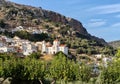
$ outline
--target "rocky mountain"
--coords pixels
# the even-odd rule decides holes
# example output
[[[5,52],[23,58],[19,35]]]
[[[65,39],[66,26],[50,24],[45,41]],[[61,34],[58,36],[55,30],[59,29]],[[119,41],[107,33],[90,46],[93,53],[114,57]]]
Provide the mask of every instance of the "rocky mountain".
[[[83,27],[82,23],[75,19],[66,17],[58,13],[51,11],[43,9],[40,7],[35,7],[23,5],[17,4],[9,1],[1,0],[0,1],[0,27],[7,30],[10,30],[18,26],[23,26],[25,28],[32,27],[40,29],[46,29],[48,32],[49,36],[53,39],[57,38],[59,37],[62,42],[67,44],[71,50],[72,49],[73,49],[79,52],[81,52],[81,49],[84,52],[88,52],[88,48],[90,50],[94,50],[91,52],[100,53],[105,52],[104,49],[108,48],[108,51],[112,50],[111,49],[111,47],[107,45],[107,43],[102,39],[96,37],[89,34],[85,28]],[[99,51],[101,52],[98,52]]]
[[[120,40],[116,41],[109,42],[109,46],[110,45],[115,48],[120,48]]]
[[[4,0],[1,0],[2,7],[1,8],[2,17],[0,18],[4,18],[4,19],[8,24],[12,26],[16,26],[20,25],[20,21],[22,20],[25,21],[21,24],[25,26],[28,25],[40,26],[38,25],[36,25],[32,22],[31,21],[35,20],[35,18],[38,22],[38,24],[40,24],[44,20],[48,19],[50,21],[63,24],[64,25],[68,25],[75,30],[79,31],[80,33],[85,35],[85,34],[87,35],[88,34],[86,30],[79,21],[76,20],[71,18],[67,18],[64,16],[52,11],[44,10],[41,8],[37,8],[29,6],[20,5],[13,3],[9,2],[8,4],[8,2],[4,3]],[[14,24],[11,24],[11,22],[9,24],[9,21],[12,21]],[[28,22],[29,20],[30,22]]]

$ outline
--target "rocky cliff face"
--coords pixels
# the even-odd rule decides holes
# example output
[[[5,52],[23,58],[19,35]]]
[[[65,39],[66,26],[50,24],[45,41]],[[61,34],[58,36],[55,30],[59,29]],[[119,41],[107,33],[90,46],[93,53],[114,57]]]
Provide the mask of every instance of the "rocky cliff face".
[[[73,27],[71,28],[73,28],[78,31],[82,33],[80,34],[88,35],[88,32],[87,31],[80,22],[74,19],[70,19],[68,23]]]
[[[87,35],[88,33],[85,28],[84,28],[80,22],[72,18],[68,18],[64,16],[57,13],[51,11],[47,11],[43,10],[44,11],[43,15],[44,13],[44,17],[46,17],[55,22],[61,22],[63,24],[67,24],[71,26],[75,31],[78,31],[82,34]]]
[[[7,20],[15,19],[14,20],[18,19],[19,16],[21,20],[21,18],[23,19],[24,17],[24,21],[26,21],[25,19],[25,18],[29,18],[31,17],[32,19],[48,19],[52,21],[52,22],[61,23],[65,25],[68,24],[66,25],[70,25],[71,28],[74,28],[72,29],[81,32],[79,33],[86,35],[88,34],[86,30],[79,21],[76,20],[72,18],[68,18],[58,13],[51,11],[45,10],[41,8],[37,8],[29,6],[21,5],[9,2],[6,2],[6,4],[4,0],[0,0],[0,2],[2,5],[3,7],[4,5],[4,11],[2,8],[2,12],[3,11],[6,13],[4,17],[6,17]],[[9,8],[6,7],[10,6],[9,7]],[[28,22],[25,22],[25,24],[26,23]],[[29,17],[27,16],[31,16]],[[20,21],[16,21],[18,22]],[[15,23],[17,24],[19,23]]]

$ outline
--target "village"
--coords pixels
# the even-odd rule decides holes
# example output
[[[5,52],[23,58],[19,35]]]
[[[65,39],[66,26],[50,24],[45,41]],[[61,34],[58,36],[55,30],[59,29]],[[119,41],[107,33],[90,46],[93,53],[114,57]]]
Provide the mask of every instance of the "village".
[[[20,39],[20,38],[16,36],[13,38],[9,38],[5,36],[0,36],[0,53],[11,53],[9,52],[14,53],[20,53],[24,55],[25,56],[32,54],[33,52],[37,52],[41,51],[43,53],[50,54],[54,54],[60,51],[61,51],[65,54],[67,55],[68,53],[68,49],[65,45],[61,44],[60,43],[57,39],[55,41],[54,39],[53,45],[49,42],[46,43],[45,41],[39,42],[31,42],[27,40]]]
[[[45,54],[45,53],[48,54],[54,54],[60,51],[61,51],[66,54],[68,54],[68,49],[65,45],[61,44],[60,44],[59,40],[56,39],[53,43],[53,45],[49,42],[46,43],[45,41],[37,42],[32,42],[28,40],[22,39],[17,36],[15,36],[12,38],[8,38],[7,36],[1,35],[0,38],[0,53],[7,53],[9,52],[14,53],[18,53],[22,55],[22,56],[26,56],[32,54],[34,52],[38,52],[40,51]],[[21,26],[19,26],[15,28],[8,31],[14,33],[18,31],[26,31],[32,34],[36,34],[47,33],[47,30],[38,29],[30,27],[27,29],[26,29]],[[3,32],[6,30],[1,28],[0,27],[0,31]]]
[[[0,53],[9,53],[9,52],[13,53],[17,53],[21,56],[26,56],[32,54],[34,52],[41,52],[43,54],[55,54],[60,51],[61,51],[65,54],[69,56],[68,54],[68,50],[69,50],[67,46],[65,45],[67,44],[61,44],[59,40],[58,39],[54,39],[53,43],[42,41],[32,42],[28,40],[19,38],[18,36],[15,36],[12,38],[2,35],[0,35]],[[25,28],[21,26],[18,26],[18,27],[11,29],[8,31],[14,33],[18,31],[26,31],[32,34],[36,34],[47,33],[47,35],[49,31],[46,29],[39,29],[32,27]],[[97,54],[95,55],[90,58],[100,59],[105,57],[106,60],[106,56],[101,54]],[[5,29],[0,28],[0,32],[5,32]],[[82,57],[82,54],[81,55]]]
[[[6,36],[0,35],[0,53],[16,53],[16,55],[20,57],[24,57],[30,55],[35,52],[41,52],[41,54],[46,55],[53,55],[60,51],[61,51],[66,55],[69,57],[70,56],[72,56],[68,54],[69,48],[65,45],[67,44],[61,44],[59,40],[57,39],[53,39],[55,40],[51,43],[52,42],[45,42],[44,40],[42,41],[33,42],[25,39],[22,39],[17,36],[15,36],[12,38]],[[101,65],[101,60],[100,62],[99,59],[102,59],[103,60],[102,64],[104,64],[104,66],[107,66],[107,62],[111,61],[113,59],[105,56],[106,55],[98,54],[89,56],[84,54],[80,54],[80,56],[78,53],[77,58],[78,59],[80,58],[82,59],[77,61],[83,62],[81,61],[85,60],[81,58],[87,58],[88,58],[92,60],[93,60],[94,66],[94,70],[93,68],[94,72],[95,72],[99,73],[99,69],[97,67]],[[49,32],[46,30],[38,29],[30,27],[27,29],[26,29],[21,26],[19,26],[15,28],[9,31],[13,33],[14,33],[18,31],[26,31],[32,34],[36,34],[47,33]],[[4,32],[6,30],[1,29],[0,31]],[[89,63],[91,62],[86,62]]]

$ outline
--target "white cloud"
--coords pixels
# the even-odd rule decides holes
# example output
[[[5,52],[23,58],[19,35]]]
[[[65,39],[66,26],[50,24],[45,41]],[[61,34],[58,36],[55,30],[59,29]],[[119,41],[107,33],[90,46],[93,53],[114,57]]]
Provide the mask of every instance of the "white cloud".
[[[104,20],[102,19],[90,19],[91,22],[102,21]]]
[[[111,28],[120,28],[120,22],[119,22],[117,23],[116,23],[112,25],[111,24]]]
[[[113,4],[109,5],[105,5],[94,7],[87,10],[90,11],[94,12],[98,14],[104,14],[115,13],[119,13],[120,11],[120,4]]]
[[[91,19],[87,25],[85,25],[89,28],[92,28],[104,26],[106,23],[106,21],[101,19]]]

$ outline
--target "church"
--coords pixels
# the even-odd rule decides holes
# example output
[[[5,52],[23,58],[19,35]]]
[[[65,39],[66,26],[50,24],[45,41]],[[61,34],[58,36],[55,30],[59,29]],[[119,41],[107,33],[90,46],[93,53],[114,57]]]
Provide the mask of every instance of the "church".
[[[67,45],[61,44],[60,45],[60,41],[56,39],[56,40],[53,41],[53,45],[51,45],[49,41],[47,44],[44,40],[42,43],[42,53],[51,54],[55,54],[60,51],[61,51],[65,54],[68,55],[68,47],[65,46]]]

